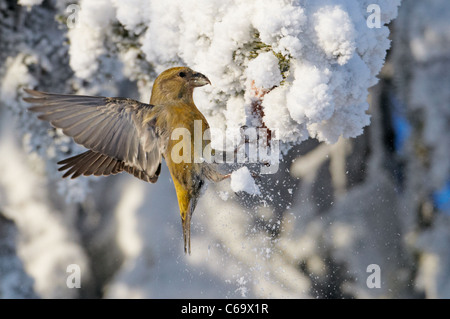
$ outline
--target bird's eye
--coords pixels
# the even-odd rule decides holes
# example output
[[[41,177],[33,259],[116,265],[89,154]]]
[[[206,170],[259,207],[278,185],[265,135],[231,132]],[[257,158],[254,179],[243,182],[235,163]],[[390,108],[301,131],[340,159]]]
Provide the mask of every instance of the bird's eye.
[[[184,72],[180,72],[179,75],[182,79],[183,78],[186,76],[186,73]]]

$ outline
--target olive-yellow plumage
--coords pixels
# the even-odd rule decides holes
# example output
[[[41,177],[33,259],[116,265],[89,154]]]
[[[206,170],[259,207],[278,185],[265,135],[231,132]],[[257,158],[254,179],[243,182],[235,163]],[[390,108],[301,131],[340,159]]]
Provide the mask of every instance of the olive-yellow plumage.
[[[202,135],[209,126],[205,118],[195,105],[193,99],[193,89],[210,83],[207,77],[186,67],[175,67],[162,72],[157,78],[153,86],[150,104],[142,103],[131,99],[52,94],[31,90],[24,90],[32,96],[23,100],[35,104],[28,110],[40,113],[39,118],[48,121],[54,126],[62,129],[64,133],[89,150],[83,153],[59,162],[62,166],[59,170],[68,171],[62,176],[75,178],[81,175],[110,175],[125,171],[147,182],[155,183],[160,173],[162,157],[164,157],[175,186],[182,221],[185,252],[190,252],[190,220],[206,178],[217,183],[230,175],[220,174],[212,163],[196,163],[194,156],[202,157],[202,154],[197,154],[194,145],[194,122],[201,121]],[[172,149],[176,146],[180,149],[180,142],[182,151],[192,150],[189,160],[180,161],[172,156]],[[171,139],[172,133],[176,128],[184,128],[190,132],[190,138]],[[206,141],[202,139],[202,150],[205,146]]]

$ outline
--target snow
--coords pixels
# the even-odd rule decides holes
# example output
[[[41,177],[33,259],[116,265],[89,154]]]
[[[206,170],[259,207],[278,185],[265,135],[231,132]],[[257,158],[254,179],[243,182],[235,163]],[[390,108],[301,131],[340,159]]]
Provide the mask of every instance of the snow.
[[[27,272],[34,280],[33,287],[38,295],[42,295],[52,298],[73,298],[77,296],[77,291],[66,289],[66,267],[74,261],[81,267],[86,279],[90,278],[86,257],[78,242],[73,221],[68,216],[74,212],[69,209],[65,211],[66,219],[49,203],[49,191],[51,191],[36,164],[39,164],[39,160],[34,160],[34,165],[29,165],[27,156],[24,155],[24,151],[17,145],[13,134],[7,133],[14,131],[10,117],[2,112],[1,130],[2,140],[0,150],[1,154],[9,154],[13,161],[4,155],[0,159],[0,190],[2,194],[2,213],[9,218],[14,220],[22,236],[18,246],[21,259],[25,261]]]
[[[253,115],[249,112],[244,120],[239,113],[251,103],[252,90],[279,87],[276,93],[269,92],[262,101],[264,108],[275,108],[274,112],[266,112],[264,121],[270,124],[270,129],[289,130],[295,133],[279,135],[283,142],[299,143],[312,136],[329,143],[335,143],[340,136],[355,137],[362,133],[362,128],[370,123],[367,111],[367,89],[377,81],[376,77],[382,66],[389,43],[386,26],[368,30],[365,18],[368,3],[351,0],[303,3],[284,1],[182,1],[172,0],[167,2],[140,0],[124,3],[117,1],[102,0],[94,2],[81,1],[78,27],[69,31],[71,60],[71,66],[79,77],[87,79],[99,68],[98,59],[105,53],[104,38],[116,41],[113,34],[108,34],[107,25],[116,17],[126,29],[138,35],[139,40],[135,43],[150,64],[159,72],[175,64],[185,64],[207,75],[214,85],[197,94],[199,107],[211,123],[223,122],[224,115],[228,119],[225,126],[236,127],[246,124]],[[383,26],[396,16],[399,1],[378,0],[378,4],[383,7],[381,21]],[[228,100],[237,96],[244,98],[239,108],[218,101]],[[271,93],[277,95],[277,105],[270,97]],[[124,67],[135,62],[127,59]],[[276,113],[284,115],[279,121]],[[283,63],[286,69],[279,69]],[[229,113],[239,112],[234,116]],[[102,12],[101,18],[96,17]]]
[[[328,84],[332,71],[326,68],[322,70],[313,65],[303,63],[297,64],[293,67],[296,80],[294,80],[292,87],[287,94],[286,101],[287,107],[293,120],[300,124],[305,124],[309,121],[316,122],[322,120],[327,120],[333,115],[334,107],[329,90]]]
[[[24,87],[30,84],[32,85],[36,83],[32,76],[28,73],[27,64],[29,64],[30,57],[27,58],[27,54],[20,54],[15,57],[8,57],[5,64],[7,69],[8,70],[4,76],[4,80],[1,82],[0,89],[0,98],[6,103],[13,103],[16,99],[18,95],[16,88],[19,87]]]
[[[450,109],[448,103],[450,96],[450,78],[448,70],[450,69],[450,46],[448,45],[450,21],[450,8],[447,1],[436,0],[425,3],[421,2],[405,1],[403,11],[399,12],[398,30],[394,38],[393,55],[395,78],[398,83],[399,97],[409,125],[409,135],[402,150],[403,158],[408,158],[405,175],[410,179],[403,192],[408,204],[405,213],[415,207],[421,205],[422,214],[439,212],[433,215],[434,221],[418,235],[416,240],[410,238],[410,242],[420,255],[419,269],[415,279],[425,294],[431,298],[446,298],[450,296],[449,283],[444,277],[449,270],[449,261],[445,252],[448,246],[448,216],[439,211],[433,195],[443,189],[450,179],[450,164],[448,157],[450,146],[449,124],[450,120]],[[411,16],[417,17],[411,20]]]
[[[235,192],[239,192],[243,191],[252,195],[259,195],[260,191],[253,178],[248,168],[247,167],[243,167],[234,171],[231,175],[231,183],[230,181],[231,189]]]
[[[282,76],[279,69],[278,64],[278,60],[272,52],[266,52],[259,55],[249,63],[246,72],[247,80],[254,81],[254,85],[259,88],[270,89],[274,87],[279,85],[282,80]]]
[[[406,31],[403,37],[398,36],[399,41],[408,41],[409,46],[398,50],[395,56],[396,61],[407,61],[418,65],[410,75],[410,80],[408,84],[404,83],[400,86],[402,102],[408,105],[405,111],[413,114],[421,113],[422,129],[417,133],[419,141],[429,149],[430,155],[429,178],[426,179],[426,187],[436,190],[445,185],[449,179],[450,171],[450,161],[448,161],[448,151],[450,147],[450,136],[448,125],[450,118],[450,109],[448,105],[450,94],[448,87],[450,83],[450,76],[447,71],[449,65],[448,60],[450,53],[450,47],[448,43],[450,23],[448,17],[450,13],[450,8],[444,5],[445,1],[435,0],[428,6],[423,2],[411,8],[412,12],[423,17],[409,22],[403,15],[400,26]],[[407,67],[399,67],[398,72],[403,75],[407,72]]]
[[[100,66],[98,60],[100,56],[107,52],[103,44],[107,28],[110,24],[115,15],[115,11],[109,0],[90,1],[86,0],[82,0],[79,4],[81,9],[75,13],[75,27],[68,30],[68,37],[72,44],[69,49],[70,59],[70,65],[77,76],[84,78],[92,77],[94,73],[98,70]]]
[[[0,299],[36,298],[37,297],[33,289],[33,279],[27,275],[23,268],[23,263],[17,255],[16,243],[15,243],[17,236],[17,229],[12,221],[0,215],[0,267],[1,271],[0,292]]]
[[[142,8],[140,0],[131,0],[125,1],[117,0],[113,0],[112,3],[116,10],[116,17],[119,22],[128,30],[136,30],[138,26],[144,23],[148,23],[149,10],[148,6]]]
[[[39,5],[44,1],[42,0],[19,0],[18,3],[23,6],[28,6]]]
[[[332,6],[330,5],[319,9],[313,16],[314,26],[315,24],[314,32],[315,31],[318,39],[317,43],[329,60],[336,60],[339,65],[345,65],[350,60],[354,53],[356,48],[355,41],[356,33],[351,19],[348,13],[339,5]]]
[[[19,5],[34,6],[17,14],[4,2],[0,2],[0,116],[1,122],[0,159],[0,248],[0,284],[0,296],[8,298],[53,297],[76,298],[89,296],[109,298],[350,298],[448,297],[450,293],[448,275],[449,216],[438,212],[431,197],[448,183],[450,173],[449,148],[449,9],[448,0],[413,1],[369,0],[328,0],[306,1],[276,0],[184,0],[80,1],[75,13],[66,10],[71,1],[20,1]],[[228,140],[237,140],[240,126],[266,125],[280,141],[281,159],[278,171],[253,179],[249,170],[258,172],[258,163],[236,170],[228,180],[210,185],[198,203],[192,219],[192,256],[184,255],[178,204],[169,172],[164,164],[158,183],[150,185],[126,175],[103,178],[62,179],[56,161],[80,153],[83,149],[24,110],[23,86],[53,92],[130,97],[147,102],[157,73],[174,65],[186,65],[208,76],[213,85],[197,89],[193,98],[213,129],[220,129]],[[398,91],[410,129],[400,155],[388,148],[390,99]],[[75,263],[82,267],[82,290],[66,289],[67,265]],[[368,264],[379,264],[383,276],[380,290],[366,287]],[[366,21],[370,4],[380,5],[381,28],[370,28]],[[379,76],[392,40],[393,46],[389,62]],[[263,118],[257,118],[253,106],[260,102]],[[399,13],[392,36],[387,26]],[[74,27],[65,24],[69,14],[74,14]],[[368,98],[368,88],[381,81]],[[220,133],[212,144],[220,147]]]

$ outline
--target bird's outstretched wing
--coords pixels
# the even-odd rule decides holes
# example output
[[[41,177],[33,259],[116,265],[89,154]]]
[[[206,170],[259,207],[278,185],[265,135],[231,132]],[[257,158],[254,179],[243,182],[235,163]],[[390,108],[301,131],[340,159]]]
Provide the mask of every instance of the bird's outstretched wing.
[[[49,121],[54,127],[62,129],[63,133],[73,138],[75,142],[91,150],[60,162],[62,171],[68,169],[66,176],[76,177],[80,175],[108,175],[126,171],[146,181],[156,182],[160,171],[161,155],[165,146],[165,141],[150,120],[153,106],[130,99],[86,96],[76,95],[59,95],[26,89],[24,90],[33,97],[24,98],[25,101],[34,104],[28,110],[39,113],[38,119]]]

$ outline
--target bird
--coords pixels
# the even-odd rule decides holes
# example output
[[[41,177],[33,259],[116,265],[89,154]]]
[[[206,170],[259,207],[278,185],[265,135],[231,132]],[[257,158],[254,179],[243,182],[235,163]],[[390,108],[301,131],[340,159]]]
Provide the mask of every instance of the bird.
[[[164,71],[155,78],[149,105],[129,98],[73,95],[49,93],[28,89],[24,91],[31,96],[23,98],[25,102],[33,104],[27,110],[38,113],[38,118],[48,122],[88,150],[82,153],[58,162],[60,171],[65,171],[63,178],[67,177],[76,178],[82,175],[106,176],[126,172],[146,182],[156,183],[160,174],[162,159],[164,159],[173,180],[181,217],[185,253],[191,254],[190,235],[191,218],[199,198],[208,181],[219,182],[231,176],[228,174],[222,174],[215,163],[195,160],[195,156],[201,156],[194,146],[194,123],[199,120],[202,136],[209,127],[207,120],[194,103],[193,96],[193,89],[212,84],[206,76],[187,67],[174,67]],[[188,129],[192,138],[171,138],[176,128]],[[189,157],[184,157],[182,162],[176,155],[189,155],[188,150],[194,150]],[[208,141],[202,139],[202,150]]]

